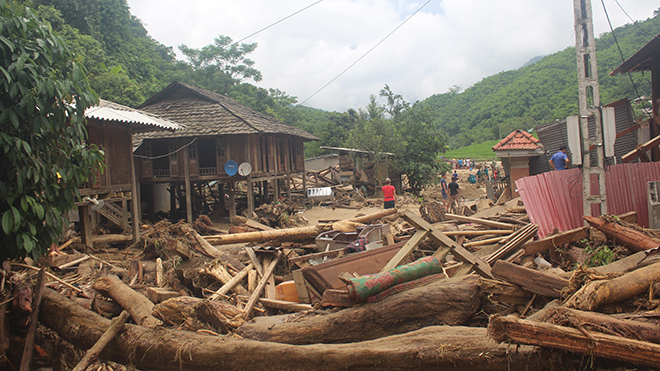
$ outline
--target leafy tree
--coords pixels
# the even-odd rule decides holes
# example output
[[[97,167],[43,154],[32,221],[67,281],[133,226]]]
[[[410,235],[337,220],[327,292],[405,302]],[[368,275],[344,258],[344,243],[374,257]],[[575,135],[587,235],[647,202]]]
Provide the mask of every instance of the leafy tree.
[[[38,256],[57,240],[66,224],[66,213],[75,207],[75,201],[79,199],[78,186],[89,179],[102,165],[103,155],[96,147],[85,145],[84,109],[99,102],[87,81],[84,67],[79,65],[61,37],[53,35],[50,25],[41,21],[32,10],[16,3],[0,0],[0,75],[4,77],[0,81],[0,147],[3,157],[0,167],[0,213],[2,227],[0,233],[0,254],[6,256],[30,254]]]
[[[257,48],[257,43],[243,44],[232,43],[232,38],[221,35],[214,39],[214,44],[210,44],[199,49],[190,48],[184,44],[178,47],[188,60],[193,72],[192,76],[194,84],[221,93],[228,93],[231,87],[242,82],[247,79],[251,79],[257,82],[261,81],[262,77],[261,73],[254,66],[254,61],[246,57]]]

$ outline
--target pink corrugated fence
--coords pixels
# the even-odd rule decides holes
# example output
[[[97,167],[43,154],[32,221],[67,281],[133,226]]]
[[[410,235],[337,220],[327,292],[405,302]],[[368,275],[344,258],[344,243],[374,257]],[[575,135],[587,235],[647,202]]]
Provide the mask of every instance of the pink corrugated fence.
[[[539,224],[538,236],[542,238],[551,233],[556,228],[560,231],[565,231],[583,226],[582,179],[581,169],[574,168],[569,170],[548,172],[534,176],[522,178],[516,181],[516,186],[532,223]],[[647,181],[660,180],[660,162],[644,163],[621,164],[609,167],[605,174],[606,192],[609,214],[621,214],[635,210],[638,214],[638,224],[648,228]]]

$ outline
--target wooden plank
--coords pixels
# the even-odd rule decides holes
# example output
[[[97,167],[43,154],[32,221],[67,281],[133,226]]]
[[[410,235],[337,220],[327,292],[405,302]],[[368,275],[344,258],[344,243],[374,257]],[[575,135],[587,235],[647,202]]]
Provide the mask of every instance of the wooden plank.
[[[268,266],[268,267],[264,273],[264,275],[258,284],[256,289],[251,295],[248,301],[245,306],[244,311],[243,317],[247,320],[251,317],[254,306],[256,302],[267,283],[269,279],[272,275],[282,255],[279,250],[275,258]]]
[[[642,155],[649,150],[660,145],[660,135],[653,138],[639,147],[631,151],[622,157],[623,162],[630,162],[636,158],[640,157],[644,163],[645,156],[641,156]]]
[[[294,312],[299,312],[303,311],[312,310],[313,306],[309,304],[297,303],[282,300],[259,298],[260,302],[266,307],[268,307],[282,310],[286,310]]]
[[[259,274],[260,277],[264,276],[263,275],[263,269],[261,264],[256,255],[253,248],[251,247],[245,247],[245,249],[254,267]]]
[[[459,215],[447,213],[445,215],[445,219],[455,220],[469,223],[473,223],[492,227],[500,229],[509,230],[514,230],[515,226],[507,223],[503,223],[480,218],[470,217]]]
[[[433,256],[442,261],[446,255],[450,250],[455,257],[467,264],[471,264],[477,273],[487,278],[493,278],[490,266],[484,261],[468,251],[449,237],[431,226],[431,225],[420,217],[414,214],[411,211],[407,210],[403,213],[404,220],[405,219],[417,229],[423,229],[431,232],[429,236],[437,242],[442,243],[450,249],[439,249]]]
[[[276,293],[275,280],[273,275],[271,275],[271,276],[267,278],[267,282],[265,288],[264,296],[269,299],[275,299],[276,297]],[[262,265],[267,267],[271,264],[272,258],[272,257],[268,255],[264,255],[262,258]]]
[[[294,280],[299,299],[301,303],[311,303],[311,299],[309,295],[302,270],[296,270],[292,272],[293,280]]]
[[[380,271],[380,273],[388,271],[391,269],[395,268],[410,255],[420,242],[425,239],[429,232],[425,230],[418,230],[404,245],[396,254]]]
[[[509,262],[498,260],[493,267],[492,272],[494,276],[511,283],[518,285],[529,292],[553,298],[560,298],[561,290],[568,285],[568,280],[563,279],[555,275],[542,272],[520,266]]]
[[[565,244],[580,240],[588,237],[588,226],[578,228],[574,229],[528,243],[521,247],[525,251],[525,255],[531,255],[548,250],[550,248],[555,247],[559,247]]]

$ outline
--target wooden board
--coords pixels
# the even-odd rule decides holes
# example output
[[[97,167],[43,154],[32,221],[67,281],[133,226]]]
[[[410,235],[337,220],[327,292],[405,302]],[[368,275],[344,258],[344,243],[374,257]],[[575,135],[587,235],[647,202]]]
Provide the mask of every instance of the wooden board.
[[[302,269],[305,279],[317,289],[321,293],[328,288],[340,289],[346,286],[343,282],[338,279],[339,274],[346,272],[351,273],[357,273],[361,275],[378,273],[396,254],[405,243],[401,242],[396,244],[362,252],[354,253],[342,258],[331,261],[314,266]],[[319,277],[326,282],[329,287],[322,287],[326,284],[318,285]]]

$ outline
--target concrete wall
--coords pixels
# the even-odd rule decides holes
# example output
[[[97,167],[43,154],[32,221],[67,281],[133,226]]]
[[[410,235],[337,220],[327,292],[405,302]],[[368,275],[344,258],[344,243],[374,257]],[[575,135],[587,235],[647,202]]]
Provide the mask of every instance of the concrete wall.
[[[305,170],[321,171],[322,170],[339,165],[339,154],[330,154],[329,155],[319,156],[313,158],[305,159]]]

